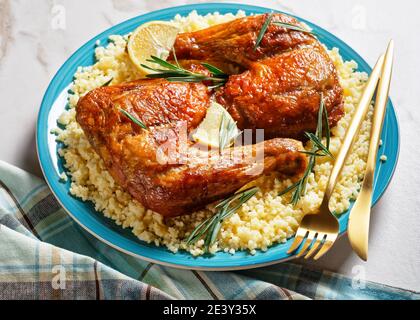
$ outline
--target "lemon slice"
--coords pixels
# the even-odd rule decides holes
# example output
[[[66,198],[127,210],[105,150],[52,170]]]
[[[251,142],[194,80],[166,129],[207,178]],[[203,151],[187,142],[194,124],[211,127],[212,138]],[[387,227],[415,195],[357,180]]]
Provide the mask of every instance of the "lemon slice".
[[[223,106],[213,101],[207,111],[206,117],[204,119],[193,134],[192,137],[194,141],[204,145],[210,146],[219,149],[221,141],[224,145],[224,147],[230,146],[239,133],[236,123]]]
[[[160,21],[151,21],[140,26],[132,33],[128,41],[127,49],[130,59],[133,63],[144,75],[154,72],[141,66],[143,64],[155,68],[160,66],[146,61],[148,59],[153,55],[162,59],[166,60],[175,42],[177,34],[179,33],[179,29],[170,22]]]

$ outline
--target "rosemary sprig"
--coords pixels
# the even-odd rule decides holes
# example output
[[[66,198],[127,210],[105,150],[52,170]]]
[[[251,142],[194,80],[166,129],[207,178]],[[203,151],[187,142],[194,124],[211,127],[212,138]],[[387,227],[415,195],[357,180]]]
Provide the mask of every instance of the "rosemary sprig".
[[[253,187],[242,192],[237,193],[230,197],[220,202],[215,208],[217,209],[217,213],[213,216],[203,222],[195,228],[187,239],[186,242],[187,245],[191,245],[195,243],[204,237],[204,242],[205,250],[208,252],[210,248],[215,242],[221,228],[222,224],[225,219],[229,217],[241,207],[245,203],[255,195],[259,191],[259,187]]]
[[[200,73],[196,73],[188,70],[181,67],[175,59],[176,65],[168,62],[155,56],[151,56],[151,58],[145,61],[159,65],[162,68],[156,68],[152,67],[142,64],[141,66],[154,72],[146,76],[149,78],[163,78],[169,81],[176,82],[190,82],[195,83],[199,82],[208,81],[212,82],[213,88],[218,87],[224,84],[228,80],[228,75],[216,67],[210,64],[206,63],[201,63],[205,68],[210,71],[212,75],[208,76]]]
[[[301,179],[284,190],[278,194],[281,196],[293,191],[291,199],[291,203],[296,206],[300,199],[306,192],[307,183],[310,175],[314,170],[315,165],[317,157],[329,156],[333,158],[333,156],[329,150],[330,142],[330,129],[328,121],[328,113],[323,100],[323,95],[321,92],[320,105],[318,113],[317,129],[315,134],[311,133],[305,132],[305,134],[311,141],[313,146],[310,151],[300,151],[309,156],[308,165]],[[326,145],[322,144],[323,126],[325,122],[326,141]]]
[[[220,152],[227,147],[231,146],[232,144],[235,140],[242,132],[240,132],[237,128],[236,122],[231,118],[225,115],[227,114],[223,113],[222,112],[222,117],[219,130],[219,148]]]
[[[119,111],[122,113],[134,123],[141,127],[142,128],[146,130],[149,130],[149,128],[141,121],[131,114],[125,110],[121,108],[119,108]]]
[[[271,12],[267,18],[262,26],[258,35],[257,38],[256,42],[254,46],[254,51],[257,49],[261,42],[272,20],[274,12]],[[289,23],[281,22],[273,22],[273,24],[282,27],[286,29],[308,33],[313,34],[313,32],[302,27],[298,25],[294,25]]]

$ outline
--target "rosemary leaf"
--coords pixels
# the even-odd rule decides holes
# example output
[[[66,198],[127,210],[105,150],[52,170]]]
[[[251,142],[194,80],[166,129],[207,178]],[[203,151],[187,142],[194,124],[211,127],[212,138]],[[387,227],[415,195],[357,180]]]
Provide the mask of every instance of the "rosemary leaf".
[[[216,204],[215,209],[219,209],[223,208],[227,206],[232,202],[241,198],[242,194],[251,189],[248,189],[241,193],[236,193],[230,197],[222,201],[217,205]]]
[[[262,26],[258,35],[257,38],[256,42],[254,46],[254,51],[257,49],[261,42],[268,28],[269,24],[270,24],[273,17],[274,12],[271,12],[267,18]]]
[[[166,78],[164,79],[173,78],[175,79],[180,78],[186,78],[191,77],[190,75],[181,73],[179,72],[171,71],[167,71],[161,70],[159,74],[155,73],[156,74],[150,74],[146,76],[149,78]]]
[[[189,76],[170,76],[165,79],[171,82],[178,82],[195,83],[205,81],[206,78],[197,77]]]
[[[284,190],[279,193],[278,196],[282,196],[288,193],[296,188],[297,188],[300,183],[300,179],[299,181],[295,183],[288,187]]]
[[[221,228],[221,223],[222,221],[219,216],[215,221],[215,223],[211,225],[211,226],[208,233],[207,234],[205,240],[205,245],[206,251],[210,251],[209,250],[212,245],[216,240],[218,234]]]
[[[324,153],[319,153],[319,151],[314,152],[312,151],[300,151],[300,153],[305,154],[311,156],[320,157],[324,157],[327,155]]]
[[[167,69],[176,70],[180,69],[179,67],[168,62],[160,58],[155,56],[151,56],[151,58],[146,60],[148,62],[154,63],[159,65]]]
[[[323,151],[325,154],[330,156],[333,157],[333,156],[327,147],[323,145],[322,141],[318,139],[320,138],[318,137],[312,133],[305,132],[305,135],[310,139],[313,144],[315,144],[318,149],[319,150]]]
[[[109,86],[109,85],[113,80],[113,78],[110,79],[103,84],[102,83],[101,87],[105,87]]]
[[[228,75],[223,72],[223,71],[216,67],[210,64],[206,63],[201,63],[202,67],[203,66],[213,74],[213,75],[226,77],[227,79]]]
[[[122,113],[133,122],[142,128],[146,130],[149,130],[147,126],[142,122],[131,114],[125,110],[120,108],[119,111]]]
[[[207,220],[206,220],[196,227],[189,237],[186,241],[187,244],[192,244],[198,241],[207,231],[213,224],[217,217],[217,215],[214,215],[214,216]]]
[[[193,241],[200,232],[204,227],[206,223],[206,221],[204,221],[198,225],[193,231],[186,240],[186,243],[189,244]]]
[[[284,28],[287,29],[302,32],[306,33],[310,33],[312,34],[313,32],[307,29],[297,25],[289,24],[291,23],[277,22],[273,22],[273,24]]]
[[[254,46],[254,51],[257,49],[261,42],[272,20],[273,16],[273,12],[271,12],[264,23],[260,30],[259,34],[258,34],[256,42]],[[282,27],[286,29],[291,30],[307,33],[313,34],[313,32],[301,26],[283,22],[273,22],[274,25]]]
[[[316,137],[318,137],[319,140],[322,140],[323,130],[323,123],[324,105],[325,107],[323,100],[323,94],[321,91],[320,98],[320,102],[318,114],[317,128],[315,133]]]
[[[324,120],[326,128],[325,130],[326,132],[326,147],[329,151],[330,147],[331,133],[330,128],[328,116],[328,112],[325,106],[323,101],[321,102],[324,107],[323,108]]]
[[[158,76],[158,77],[162,78],[162,77],[161,73],[168,74],[176,74],[178,75],[183,73],[177,70],[163,69],[154,68],[144,64],[141,64],[142,67],[150,70],[156,73],[151,74],[148,74],[147,77],[150,78],[154,78]]]

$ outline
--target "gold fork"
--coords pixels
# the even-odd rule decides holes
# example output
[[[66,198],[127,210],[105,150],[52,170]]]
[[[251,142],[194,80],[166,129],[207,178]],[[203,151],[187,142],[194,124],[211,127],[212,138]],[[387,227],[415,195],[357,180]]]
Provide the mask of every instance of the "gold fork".
[[[388,98],[393,66],[394,42],[391,40],[388,46],[380,82],[378,87],[371,132],[369,152],[367,163],[366,171],[362,187],[358,197],[350,213],[348,228],[348,236],[351,246],[361,259],[367,261],[368,246],[369,224],[371,209],[373,189],[374,176],[381,132],[386,110],[386,106]]]
[[[366,115],[379,80],[385,56],[381,55],[376,64],[370,76],[360,101],[357,107],[351,123],[348,129],[331,173],[323,199],[320,207],[316,213],[306,215],[303,219],[296,234],[295,239],[288,252],[290,254],[297,250],[305,239],[305,242],[296,257],[300,257],[306,254],[305,258],[308,259],[317,252],[314,258],[316,261],[327,252],[331,248],[338,236],[339,232],[339,224],[337,219],[331,212],[329,208],[329,203],[340,174],[349,153],[351,147],[360,128],[362,122]]]

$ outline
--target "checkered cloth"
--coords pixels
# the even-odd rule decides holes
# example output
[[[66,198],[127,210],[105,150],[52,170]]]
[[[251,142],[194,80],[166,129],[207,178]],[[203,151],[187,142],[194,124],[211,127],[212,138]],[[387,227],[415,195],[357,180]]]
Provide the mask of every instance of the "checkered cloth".
[[[369,282],[355,288],[352,279],[332,273],[305,269],[299,265],[286,263],[261,269],[237,272],[204,272],[185,270],[179,270],[146,262],[117,251],[96,239],[79,227],[63,210],[50,192],[44,181],[24,171],[0,161],[0,299],[420,299],[420,294]]]

